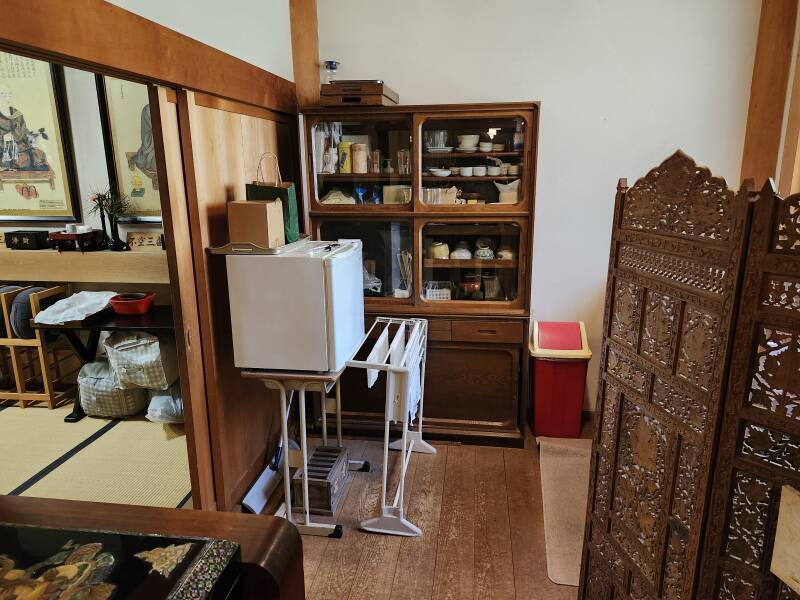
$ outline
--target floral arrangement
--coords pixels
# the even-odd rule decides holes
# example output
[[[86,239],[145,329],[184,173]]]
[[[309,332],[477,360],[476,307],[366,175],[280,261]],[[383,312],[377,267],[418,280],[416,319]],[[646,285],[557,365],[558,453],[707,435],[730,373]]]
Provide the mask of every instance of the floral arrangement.
[[[117,192],[114,188],[108,188],[106,191],[92,193],[88,198],[91,205],[89,211],[91,215],[99,212],[103,215],[107,215],[112,219],[118,219],[128,215],[132,207],[131,203],[126,194]]]

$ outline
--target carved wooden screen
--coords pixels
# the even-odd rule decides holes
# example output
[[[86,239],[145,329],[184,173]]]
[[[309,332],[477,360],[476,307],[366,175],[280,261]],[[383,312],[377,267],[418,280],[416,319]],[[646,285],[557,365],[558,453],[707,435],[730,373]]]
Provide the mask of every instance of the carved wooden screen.
[[[707,529],[700,597],[724,600],[787,600],[796,597],[769,572],[781,484],[789,483],[800,489],[800,194],[783,200],[776,196],[771,180],[762,191],[754,209],[743,289],[731,361],[730,377]]]
[[[707,485],[710,475],[737,280],[741,259],[743,230],[748,208],[746,191],[737,194],[686,155],[678,151],[627,190],[621,180],[616,200],[606,300],[597,429],[591,475],[593,492],[589,503],[580,596],[591,600],[669,598],[691,598],[694,593],[702,525],[708,498]]]

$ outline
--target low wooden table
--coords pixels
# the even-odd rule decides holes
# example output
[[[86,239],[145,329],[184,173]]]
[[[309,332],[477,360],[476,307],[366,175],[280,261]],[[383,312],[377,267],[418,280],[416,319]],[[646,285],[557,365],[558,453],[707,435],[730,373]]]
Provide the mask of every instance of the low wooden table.
[[[0,522],[19,525],[157,534],[172,536],[196,536],[230,540],[238,543],[241,547],[242,567],[236,598],[257,599],[303,600],[305,596],[301,537],[296,528],[286,519],[271,516],[191,510],[158,508],[64,500],[9,496],[0,496]]]

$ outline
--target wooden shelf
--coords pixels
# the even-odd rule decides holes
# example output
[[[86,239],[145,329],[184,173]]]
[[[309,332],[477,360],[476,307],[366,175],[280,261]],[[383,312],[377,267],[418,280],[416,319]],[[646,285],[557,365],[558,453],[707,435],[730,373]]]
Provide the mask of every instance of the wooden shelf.
[[[515,269],[519,266],[517,259],[507,260],[501,260],[495,259],[491,260],[471,259],[424,259],[423,264],[424,268],[449,268],[453,269],[476,268],[486,269],[490,268],[507,269]]]
[[[319,180],[344,181],[387,182],[395,181],[400,182],[411,182],[411,175],[385,174],[363,174],[341,173],[328,174],[324,173],[317,173],[316,175]]]
[[[77,251],[64,252],[60,253],[54,250],[20,250],[0,249],[0,273],[3,281],[93,282],[102,283],[136,283],[169,284],[169,276],[166,252],[119,252],[103,251],[82,253]]]
[[[441,177],[430,175],[423,175],[422,178],[423,182],[434,181],[446,181],[446,180],[462,182],[477,181],[512,181],[521,178],[521,175],[493,176],[449,176]]]
[[[422,158],[473,158],[496,157],[516,157],[521,156],[522,152],[518,151],[505,151],[501,152],[462,152],[434,153],[426,152],[422,153]]]

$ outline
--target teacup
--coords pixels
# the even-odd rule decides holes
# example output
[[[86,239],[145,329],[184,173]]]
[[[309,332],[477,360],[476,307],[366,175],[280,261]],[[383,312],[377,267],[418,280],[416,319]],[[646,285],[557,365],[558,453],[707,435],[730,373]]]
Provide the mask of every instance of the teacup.
[[[501,167],[497,166],[491,166],[487,168],[487,174],[490,176],[499,176],[501,173]]]
[[[517,165],[510,165],[508,169],[508,174],[511,175],[518,175],[519,173],[519,166]]]
[[[474,175],[477,176],[485,176],[487,172],[487,167],[485,166],[475,166],[472,170]],[[463,173],[463,168],[462,170],[462,175]]]
[[[460,168],[460,175],[466,177],[472,176],[474,168],[470,166],[463,166],[461,167]]]
[[[452,175],[459,175],[461,170],[460,167],[454,166],[450,168]]]
[[[493,147],[491,142],[481,142],[479,145],[479,150],[482,152],[491,152]]]

